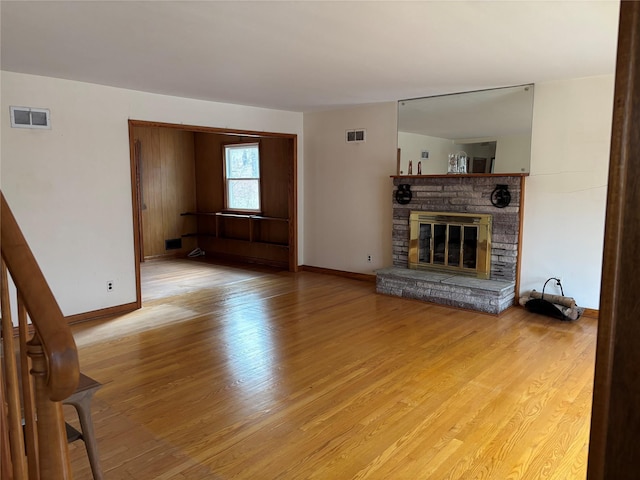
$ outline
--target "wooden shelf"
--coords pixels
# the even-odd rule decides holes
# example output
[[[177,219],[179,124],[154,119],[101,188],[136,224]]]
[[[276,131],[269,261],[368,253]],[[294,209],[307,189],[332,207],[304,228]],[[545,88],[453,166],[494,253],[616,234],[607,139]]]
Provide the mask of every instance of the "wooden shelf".
[[[180,216],[202,216],[215,217],[215,227],[213,232],[192,232],[181,235],[183,237],[207,237],[231,240],[256,244],[270,245],[280,247],[289,248],[288,244],[277,242],[272,242],[254,239],[254,230],[253,221],[269,221],[289,223],[289,218],[267,216],[258,214],[225,212],[182,212]],[[247,238],[236,238],[224,235],[224,230],[219,221],[226,218],[233,218],[249,220],[248,227]]]
[[[181,235],[181,237],[185,238],[192,237],[214,237],[215,239],[216,235],[215,234],[207,233],[201,233],[196,232],[192,233],[189,233]]]
[[[182,216],[213,216],[235,218],[246,218],[252,220],[261,220],[274,221],[289,222],[289,218],[267,216],[256,214],[230,213],[232,212],[184,212],[179,214]]]
[[[179,216],[213,216],[217,215],[217,212],[184,212],[179,214],[181,215]]]
[[[228,218],[245,218],[251,220],[268,220],[288,222],[290,221],[286,218],[266,216],[257,214],[249,214],[226,212],[218,212],[214,214],[219,217]]]

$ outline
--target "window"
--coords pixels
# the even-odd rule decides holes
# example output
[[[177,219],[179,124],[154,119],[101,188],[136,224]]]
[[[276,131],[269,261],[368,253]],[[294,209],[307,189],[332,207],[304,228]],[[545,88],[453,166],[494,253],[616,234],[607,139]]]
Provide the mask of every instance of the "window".
[[[225,209],[230,210],[259,212],[261,207],[260,202],[260,192],[259,143],[254,143],[228,145],[224,146],[225,172]]]

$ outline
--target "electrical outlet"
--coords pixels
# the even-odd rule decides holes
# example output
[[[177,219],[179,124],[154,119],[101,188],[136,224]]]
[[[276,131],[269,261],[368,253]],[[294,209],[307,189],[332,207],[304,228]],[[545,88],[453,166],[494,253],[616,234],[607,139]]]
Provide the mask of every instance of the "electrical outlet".
[[[114,282],[112,281],[107,281],[107,292],[112,292],[114,289]]]
[[[373,256],[369,255],[367,257],[367,262],[370,263],[372,262],[372,257]]]

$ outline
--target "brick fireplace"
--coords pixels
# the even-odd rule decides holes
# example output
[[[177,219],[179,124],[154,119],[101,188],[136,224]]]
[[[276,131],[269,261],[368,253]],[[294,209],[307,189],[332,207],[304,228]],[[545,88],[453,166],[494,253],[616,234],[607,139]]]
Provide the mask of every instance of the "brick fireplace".
[[[464,175],[394,176],[393,209],[393,267],[379,270],[377,274],[377,291],[381,293],[417,299],[496,314],[513,305],[517,286],[518,259],[520,250],[521,210],[524,181],[525,175],[470,174]],[[490,215],[492,226],[490,245],[490,278],[485,279],[438,270],[409,269],[410,231],[410,214],[417,211],[486,215]],[[497,185],[507,186],[511,200],[508,206],[500,209],[492,204],[492,195]],[[401,184],[403,189],[410,188],[413,197],[407,204],[400,204],[396,198],[396,192]]]

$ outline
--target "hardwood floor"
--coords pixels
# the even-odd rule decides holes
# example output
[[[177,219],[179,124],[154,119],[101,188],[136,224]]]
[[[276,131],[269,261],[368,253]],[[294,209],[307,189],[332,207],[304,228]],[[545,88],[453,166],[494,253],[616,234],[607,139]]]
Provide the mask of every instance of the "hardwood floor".
[[[497,317],[375,294],[372,283],[307,272],[297,274],[258,267],[215,266],[189,259],[143,263],[143,308],[126,316],[74,326],[83,371],[106,385],[94,397],[93,415],[106,479],[578,479],[585,478],[595,350],[596,320],[585,317],[574,323],[564,323],[514,308]],[[82,441],[70,445],[75,480],[91,478]]]

